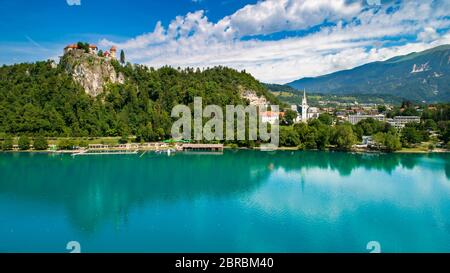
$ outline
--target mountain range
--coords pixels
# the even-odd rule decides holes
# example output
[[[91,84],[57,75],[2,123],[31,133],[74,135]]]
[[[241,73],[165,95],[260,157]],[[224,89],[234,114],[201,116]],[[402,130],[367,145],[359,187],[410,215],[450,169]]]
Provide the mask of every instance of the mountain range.
[[[352,69],[340,71],[326,75],[317,77],[303,78],[289,83],[286,85],[296,89],[301,90],[305,89],[309,92],[325,94],[364,94],[375,95],[386,94],[406,98],[410,100],[424,102],[446,102],[450,101],[450,45],[443,45],[421,52],[415,52],[407,55],[394,57],[385,61],[372,62]]]

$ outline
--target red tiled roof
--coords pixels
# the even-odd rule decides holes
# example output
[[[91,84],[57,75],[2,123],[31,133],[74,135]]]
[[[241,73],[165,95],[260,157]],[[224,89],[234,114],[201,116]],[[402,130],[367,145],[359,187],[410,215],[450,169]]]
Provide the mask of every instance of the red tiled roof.
[[[110,50],[111,51],[117,51],[117,48],[114,46],[112,46]]]
[[[79,47],[75,44],[73,44],[66,46],[65,49],[72,48],[72,49],[76,49]]]
[[[265,112],[261,112],[260,115],[263,116],[267,117],[280,116],[284,117],[285,113],[283,112],[278,112],[280,113],[269,111]]]

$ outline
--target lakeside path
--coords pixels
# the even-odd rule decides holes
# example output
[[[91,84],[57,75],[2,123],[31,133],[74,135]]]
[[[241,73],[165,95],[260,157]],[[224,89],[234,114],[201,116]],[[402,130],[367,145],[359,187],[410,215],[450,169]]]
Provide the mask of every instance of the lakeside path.
[[[131,151],[145,152],[158,151],[163,151],[169,149],[174,149],[175,147],[168,146],[163,148],[158,149],[152,148],[144,148],[130,149],[120,148],[98,149],[88,149],[66,150],[39,150],[16,150],[0,151],[6,153],[39,153],[62,154],[74,154],[83,153],[87,151],[93,151],[91,152],[100,151],[124,151],[122,152]],[[418,148],[404,148],[401,150],[390,153],[407,154],[420,154],[443,153],[450,153],[450,150],[438,148],[431,150],[425,150]],[[333,152],[337,151],[349,153],[388,153],[390,152],[360,148],[349,150],[349,151],[329,149],[323,151],[325,152]],[[303,150],[296,147],[279,147],[274,151],[319,151],[317,150]],[[233,147],[225,146],[224,149],[227,150],[248,150],[265,151],[260,149],[260,147],[251,148],[243,147]]]

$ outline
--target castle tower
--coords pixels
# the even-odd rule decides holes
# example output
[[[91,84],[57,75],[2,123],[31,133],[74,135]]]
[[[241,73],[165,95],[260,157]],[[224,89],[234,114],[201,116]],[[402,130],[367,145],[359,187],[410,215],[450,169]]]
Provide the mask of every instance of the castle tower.
[[[306,92],[306,90],[304,90],[304,95],[302,101],[301,107],[302,111],[301,118],[302,122],[307,122],[308,118],[308,109],[309,107],[307,103]]]
[[[117,48],[114,46],[112,46],[110,50],[110,56],[112,59],[116,59]]]

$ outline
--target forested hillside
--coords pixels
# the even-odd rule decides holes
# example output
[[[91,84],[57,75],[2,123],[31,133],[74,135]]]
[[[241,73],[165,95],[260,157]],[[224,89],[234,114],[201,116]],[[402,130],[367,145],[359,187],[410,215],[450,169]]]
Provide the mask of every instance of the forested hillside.
[[[164,68],[156,69],[130,64],[123,66],[113,59],[112,63],[117,73],[123,73],[125,80],[124,84],[107,84],[105,91],[96,97],[89,96],[82,87],[75,82],[62,65],[56,65],[52,61],[29,64],[20,64],[0,67],[0,132],[15,135],[72,136],[114,136],[135,135],[147,141],[163,139],[169,137],[172,120],[169,115],[175,104],[192,104],[194,96],[202,96],[204,104],[215,104],[223,106],[229,104],[244,104],[248,103],[241,97],[241,91],[250,90],[266,97],[271,102],[278,103],[276,98],[267,91],[265,87],[249,74],[222,67],[217,67],[204,70]]]

